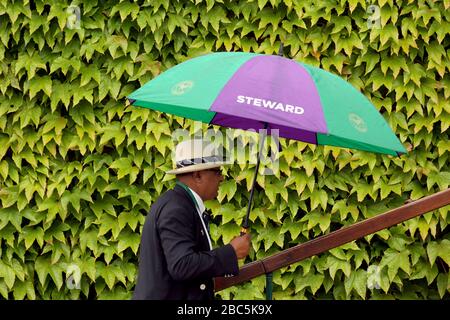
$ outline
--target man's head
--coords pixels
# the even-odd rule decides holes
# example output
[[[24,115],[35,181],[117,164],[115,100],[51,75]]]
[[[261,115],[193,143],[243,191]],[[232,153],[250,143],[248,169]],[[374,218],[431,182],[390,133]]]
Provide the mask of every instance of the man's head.
[[[218,194],[218,189],[220,184],[224,179],[220,168],[216,168],[214,169],[209,169],[198,171],[177,175],[177,179],[187,185],[197,193],[204,201],[209,200],[215,199]]]
[[[167,172],[169,174],[176,174],[178,180],[186,184],[198,194],[204,200],[210,200],[217,197],[219,185],[223,180],[220,167],[225,164],[222,159],[218,154],[213,144],[207,143],[200,139],[194,139],[181,142],[177,146],[175,152],[175,158],[176,168]]]

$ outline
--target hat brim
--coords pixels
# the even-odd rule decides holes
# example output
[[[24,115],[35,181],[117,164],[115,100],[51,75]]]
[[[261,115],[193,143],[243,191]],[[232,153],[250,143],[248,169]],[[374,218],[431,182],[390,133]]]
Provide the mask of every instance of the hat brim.
[[[205,170],[220,167],[225,165],[229,165],[229,163],[223,162],[215,162],[213,163],[204,163],[196,164],[184,167],[171,170],[167,171],[166,174],[180,174],[192,172]]]

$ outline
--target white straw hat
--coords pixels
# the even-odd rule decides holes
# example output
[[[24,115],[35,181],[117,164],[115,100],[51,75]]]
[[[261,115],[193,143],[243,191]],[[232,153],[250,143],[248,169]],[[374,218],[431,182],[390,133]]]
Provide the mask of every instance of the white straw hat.
[[[204,170],[215,168],[225,165],[226,163],[222,161],[222,157],[216,152],[215,146],[211,143],[207,143],[200,139],[192,139],[181,142],[177,145],[175,151],[175,161],[176,168],[165,173],[170,174],[179,174]]]

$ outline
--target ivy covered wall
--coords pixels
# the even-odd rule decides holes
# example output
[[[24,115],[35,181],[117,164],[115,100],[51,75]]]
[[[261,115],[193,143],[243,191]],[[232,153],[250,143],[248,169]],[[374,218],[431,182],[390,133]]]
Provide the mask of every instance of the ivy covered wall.
[[[414,200],[450,187],[450,101],[450,1],[397,0],[253,1],[157,1],[25,1],[0,0],[0,297],[7,299],[129,299],[135,284],[138,250],[142,226],[149,207],[161,193],[174,185],[174,179],[163,172],[171,168],[172,132],[180,127],[193,132],[195,125],[192,121],[127,106],[125,96],[168,68],[195,56],[216,51],[242,51],[277,54],[280,42],[284,43],[284,56],[321,67],[346,79],[367,96],[381,112],[410,153],[399,158],[343,149],[316,146],[282,139],[278,170],[275,175],[259,175],[252,219],[253,249],[247,262],[258,259],[401,205],[408,199]],[[449,206],[440,209],[280,270],[274,273],[274,299],[388,299],[392,298],[437,299],[450,297],[449,265],[450,259]],[[207,203],[215,218],[210,232],[216,246],[225,243],[238,234],[248,200],[254,161],[229,167],[217,201]],[[264,276],[248,283],[218,292],[216,297],[224,299],[264,299]],[[246,136],[237,130],[236,136]]]

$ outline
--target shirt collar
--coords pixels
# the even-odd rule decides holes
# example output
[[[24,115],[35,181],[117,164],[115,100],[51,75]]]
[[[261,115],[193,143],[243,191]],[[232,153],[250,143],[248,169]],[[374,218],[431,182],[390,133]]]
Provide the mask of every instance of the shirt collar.
[[[205,231],[207,238],[210,250],[212,250],[212,246],[211,239],[209,234],[208,229],[205,225],[203,214],[205,211],[205,206],[202,199],[201,198],[195,191],[188,187],[192,193],[197,203],[197,207],[196,208],[200,217],[202,224],[203,227]]]
[[[192,189],[188,187],[191,191],[194,196],[198,206],[198,208],[200,211],[200,213],[203,213],[205,210],[205,206],[203,201],[199,195]]]

